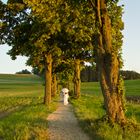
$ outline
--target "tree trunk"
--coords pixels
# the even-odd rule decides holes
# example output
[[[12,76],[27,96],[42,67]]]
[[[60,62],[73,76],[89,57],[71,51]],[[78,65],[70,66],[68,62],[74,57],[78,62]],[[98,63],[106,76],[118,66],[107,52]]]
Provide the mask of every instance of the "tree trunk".
[[[57,92],[57,83],[56,74],[53,74],[52,81],[52,97],[55,97]]]
[[[119,80],[120,82],[119,73],[119,68],[118,51],[114,51],[114,48],[112,47],[111,30],[111,25],[106,6],[106,1],[104,0],[96,0],[96,10],[97,8],[96,15],[96,20],[99,31],[98,34],[98,44],[97,48],[95,48],[96,61],[98,69],[99,74],[99,78],[102,91],[104,97],[104,101],[106,109],[106,112],[108,117],[111,122],[124,123],[126,122],[125,114],[124,114],[122,98],[122,94],[119,89],[119,84],[120,86]]]
[[[52,76],[52,55],[50,54],[46,54],[45,59],[46,63],[45,64],[45,89],[44,104],[46,104],[48,107],[51,101],[51,90]]]
[[[80,60],[79,59],[75,59],[75,65],[74,78],[74,93],[77,99],[78,98],[80,97]]]

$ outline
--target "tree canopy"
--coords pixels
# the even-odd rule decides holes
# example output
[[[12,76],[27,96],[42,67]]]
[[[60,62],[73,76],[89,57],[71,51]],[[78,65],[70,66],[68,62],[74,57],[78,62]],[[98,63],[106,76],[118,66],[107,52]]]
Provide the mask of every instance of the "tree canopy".
[[[113,122],[118,121],[122,123],[125,122],[124,110],[123,105],[123,99],[124,93],[122,85],[122,80],[119,74],[119,71],[123,64],[122,62],[121,53],[122,40],[123,36],[121,32],[123,29],[122,14],[123,10],[122,6],[118,6],[118,0],[110,1],[112,0],[87,0],[83,1],[79,0],[31,0],[9,0],[6,6],[1,2],[2,9],[1,10],[1,21],[2,35],[1,42],[6,43],[12,46],[12,48],[9,52],[9,55],[13,58],[11,59],[16,59],[16,55],[23,55],[28,56],[29,59],[27,63],[32,66],[41,69],[45,69],[45,80],[46,78],[45,87],[45,96],[44,100],[46,104],[49,104],[51,99],[51,93],[52,73],[56,74],[55,73],[55,69],[60,69],[57,67],[63,64],[61,63],[66,63],[71,65],[74,64],[72,68],[73,68],[75,76],[75,83],[76,87],[80,88],[80,65],[81,61],[87,61],[92,57],[96,64],[97,68],[102,91],[104,98],[108,119]],[[76,89],[78,93],[80,89]]]

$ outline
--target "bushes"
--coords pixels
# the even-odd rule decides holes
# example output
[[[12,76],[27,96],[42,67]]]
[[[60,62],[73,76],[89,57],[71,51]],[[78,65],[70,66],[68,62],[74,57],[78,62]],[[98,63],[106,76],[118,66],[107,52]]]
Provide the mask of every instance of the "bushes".
[[[31,72],[26,69],[18,72],[15,73],[18,74],[31,74]]]

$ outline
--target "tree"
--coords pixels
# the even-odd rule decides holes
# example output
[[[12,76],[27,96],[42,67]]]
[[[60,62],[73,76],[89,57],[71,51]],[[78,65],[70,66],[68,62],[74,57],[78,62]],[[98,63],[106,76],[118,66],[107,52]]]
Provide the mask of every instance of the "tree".
[[[81,81],[84,82],[89,82],[98,81],[98,77],[97,74],[98,76],[97,71],[95,67],[96,66],[90,65],[88,66],[86,66],[82,69],[81,74]]]
[[[15,73],[18,74],[31,74],[31,72],[26,69],[23,70]]]
[[[96,25],[98,30],[97,35],[97,44],[98,44],[95,48],[96,63],[98,68],[99,74],[99,78],[103,95],[104,97],[104,101],[108,118],[110,122],[115,122],[120,123],[122,124],[126,122],[125,113],[124,115],[123,96],[123,91],[121,83],[121,78],[119,75],[119,71],[121,64],[121,59],[119,56],[120,46],[117,46],[117,47],[113,45],[112,33],[111,32],[113,31],[111,25],[112,25],[111,18],[108,11],[108,7],[107,9],[109,3],[118,8],[116,5],[117,2],[113,2],[104,0],[95,0],[95,5],[91,5],[96,9]],[[117,32],[118,29],[120,34],[120,27],[116,30],[113,32]],[[120,14],[119,17],[117,15],[121,23]]]
[[[4,30],[1,28],[6,25],[5,24],[3,20],[5,11],[6,9],[6,5],[1,2],[3,1],[0,0],[0,44],[3,44],[4,42]]]
[[[31,9],[33,14],[38,21],[40,21],[40,24],[43,24],[44,28],[40,29],[39,32],[39,37],[37,34],[37,38],[35,37],[33,44],[37,45],[43,52],[42,54],[45,54],[45,58],[42,60],[46,60],[46,64],[45,68],[49,75],[45,75],[47,76],[45,77],[50,79],[46,79],[47,84],[52,79],[51,76],[52,68],[51,70],[53,58],[52,53],[53,55],[55,51],[56,52],[58,53],[58,45],[61,49],[63,45],[58,42],[60,41],[58,38],[59,33],[63,33],[61,34],[64,35],[63,28],[65,29],[67,34],[68,34],[69,39],[67,40],[71,46],[72,52],[76,52],[77,53],[71,57],[75,60],[73,61],[79,61],[79,54],[77,54],[78,53],[84,50],[85,53],[85,46],[87,47],[88,45],[84,45],[89,41],[91,41],[91,36],[90,36],[93,31],[92,28],[88,28],[85,26],[88,26],[85,21],[88,21],[85,16],[82,16],[82,13],[90,15],[90,11],[82,10],[79,13],[78,8],[79,7],[74,8],[68,0],[68,2],[64,1],[59,1],[53,3],[52,1],[31,1],[33,2],[24,0],[26,1],[25,2]],[[76,94],[78,98],[80,94],[80,77],[79,77],[75,79],[76,87],[75,85],[76,89],[78,87]],[[49,93],[44,94],[50,96],[47,98],[46,97],[43,99],[49,99],[51,94],[50,93],[50,83],[48,87],[45,91]],[[81,22],[83,17],[84,17],[84,21],[83,23]],[[76,63],[78,67],[79,67],[80,63]],[[84,9],[81,5],[80,9]],[[76,74],[76,76],[80,76],[80,74]],[[79,20],[76,20],[78,16]],[[82,29],[82,26],[86,28]],[[32,57],[33,60],[36,57]],[[74,70],[80,70],[79,68],[77,69]],[[78,72],[80,71],[76,72],[74,73],[80,73]],[[64,49],[67,50],[63,52],[65,52],[68,50]],[[47,17],[46,15],[47,12]]]
[[[95,24],[95,18],[93,15],[92,9],[91,8],[87,8],[88,4],[86,1],[77,1],[77,3],[74,2],[76,1],[71,0],[67,0],[67,1],[69,8],[69,14],[67,18],[68,19],[70,19],[69,24],[67,24],[64,26],[63,27],[64,30],[63,31],[66,35],[60,38],[63,40],[63,37],[65,37],[64,40],[65,44],[63,46],[62,51],[64,50],[66,61],[69,60],[71,65],[72,66],[74,71],[74,75],[73,79],[75,96],[77,98],[81,97],[80,96],[80,84],[81,80],[80,79],[81,63],[82,65],[84,61],[90,61],[88,60],[92,58],[92,51],[93,53],[92,46],[92,37],[95,31],[94,22]]]
[[[30,4],[28,6],[28,2],[26,5],[22,0],[20,1],[11,1],[9,0],[7,6],[7,10],[4,15],[6,15],[3,20],[6,24],[5,28],[4,26],[3,26],[5,33],[3,37],[5,42],[6,43],[12,46],[12,48],[9,52],[10,56],[11,55],[12,59],[16,59],[17,54],[18,55],[24,55],[29,57],[28,64],[32,65],[33,66],[42,67],[42,65],[44,66],[46,71],[45,74],[46,83],[45,90],[44,103],[48,105],[50,103],[51,99],[51,88],[52,60],[52,56],[51,52],[55,50],[56,46],[54,41],[53,43],[48,35],[54,37],[55,31],[50,28],[49,32],[47,27],[49,23],[47,25],[40,19],[41,18],[36,16],[35,11],[36,7],[32,8]],[[53,23],[49,26],[54,25],[54,21]]]
[[[123,77],[125,80],[139,79],[140,79],[140,74],[134,71],[125,70],[121,70],[120,73]]]
[[[46,86],[45,91],[45,95],[44,102],[48,105],[51,100],[51,92],[52,68],[53,56],[54,54],[63,55],[63,53],[69,55],[68,59],[72,58],[78,66],[76,69],[75,67],[76,78],[75,82],[78,88],[77,93],[77,98],[79,95],[79,71],[79,60],[83,60],[83,56],[85,57],[86,51],[90,55],[93,50],[89,47],[94,46],[94,55],[96,62],[97,68],[99,72],[99,76],[101,87],[103,93],[107,114],[110,121],[123,123],[126,121],[124,113],[123,100],[124,93],[122,86],[122,80],[119,75],[119,70],[122,64],[121,55],[122,36],[121,32],[123,25],[121,18],[122,11],[121,7],[117,6],[118,0],[114,1],[108,0],[83,1],[79,0],[59,0],[55,1],[45,0],[39,1],[41,0],[31,1],[25,0],[24,1],[9,0],[8,8],[8,12],[3,15],[8,15],[8,19],[5,32],[8,35],[3,37],[9,45],[12,45],[12,49],[9,53],[14,59],[18,55],[25,55],[29,57],[28,63],[34,66],[40,67],[45,67]],[[66,34],[62,43],[60,38],[58,37]],[[5,19],[1,21],[5,23]],[[94,12],[90,9],[93,8]],[[65,59],[67,58],[65,54]]]

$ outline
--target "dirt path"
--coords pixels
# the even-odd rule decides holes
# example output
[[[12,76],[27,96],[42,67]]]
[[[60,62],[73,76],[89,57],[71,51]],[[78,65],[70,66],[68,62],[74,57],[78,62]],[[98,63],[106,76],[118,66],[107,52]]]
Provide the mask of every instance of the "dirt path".
[[[81,129],[78,124],[78,122],[72,110],[72,106],[70,104],[66,106],[64,106],[61,102],[57,110],[48,116],[47,121],[48,119],[49,125],[49,132],[50,140],[89,140],[89,138]]]

